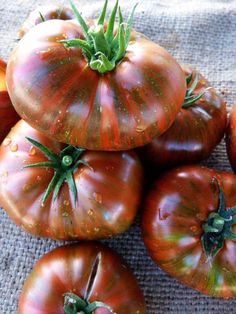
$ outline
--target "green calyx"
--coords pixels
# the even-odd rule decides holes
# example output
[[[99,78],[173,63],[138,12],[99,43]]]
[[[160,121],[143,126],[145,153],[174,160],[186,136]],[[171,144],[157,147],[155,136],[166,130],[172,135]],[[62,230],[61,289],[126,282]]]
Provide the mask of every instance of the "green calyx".
[[[57,197],[60,189],[65,181],[68,185],[72,193],[74,205],[76,205],[77,197],[77,190],[76,185],[74,179],[74,172],[81,164],[87,166],[92,169],[84,160],[80,159],[81,154],[84,152],[84,149],[78,148],[70,145],[64,148],[58,155],[42,144],[30,138],[26,137],[26,138],[30,143],[41,151],[49,160],[49,161],[32,164],[27,165],[23,168],[54,168],[54,173],[53,177],[48,186],[43,197],[42,202],[43,206],[52,192],[53,194],[53,203]]]
[[[236,240],[236,234],[231,231],[232,227],[236,222],[236,217],[234,217],[236,214],[236,206],[226,209],[225,197],[222,189],[219,184],[217,180],[216,180],[219,191],[219,204],[217,212],[213,212],[209,214],[207,221],[202,225],[204,232],[201,239],[204,250],[207,256],[212,257],[216,256],[218,252],[222,249],[225,239]]]
[[[111,307],[102,302],[96,301],[90,303],[87,301],[72,293],[67,293],[65,294],[64,295],[64,308],[65,314],[93,314],[96,309],[99,308],[104,308],[108,310],[111,314],[115,314]]]
[[[202,97],[207,90],[211,89],[211,87],[209,87],[203,90],[203,91],[196,95],[194,92],[197,86],[199,81],[199,77],[197,73],[190,87],[188,88],[187,89],[183,105],[182,104],[182,108],[186,108],[185,109],[191,106],[192,105]],[[186,77],[186,81],[187,85],[188,86],[192,80],[193,74],[192,72],[191,74]]]
[[[123,17],[117,0],[108,21],[107,27],[105,27],[105,20],[108,0],[106,0],[101,13],[95,26],[89,27],[77,9],[73,1],[70,0],[71,6],[84,34],[85,39],[75,39],[61,40],[60,42],[64,44],[66,48],[75,47],[81,48],[88,61],[90,68],[97,71],[102,74],[112,71],[125,55],[130,39],[132,23],[135,9],[137,5],[135,5],[127,22],[128,23],[124,23]],[[119,10],[119,17],[117,32],[114,34],[115,21],[117,13]]]

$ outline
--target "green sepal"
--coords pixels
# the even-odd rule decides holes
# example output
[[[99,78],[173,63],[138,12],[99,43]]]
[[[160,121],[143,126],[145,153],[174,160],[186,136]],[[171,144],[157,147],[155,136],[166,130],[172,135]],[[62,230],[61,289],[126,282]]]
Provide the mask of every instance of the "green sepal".
[[[108,22],[106,33],[105,32],[105,37],[107,41],[107,43],[111,43],[113,38],[113,34],[115,22],[116,15],[118,7],[118,0],[116,0],[116,3],[113,9]]]
[[[105,2],[101,13],[98,19],[97,24],[98,25],[103,25],[105,21],[105,19],[107,8],[108,0],[105,0]]]
[[[82,49],[91,69],[98,71],[101,75],[113,70],[125,55],[130,39],[132,25],[134,13],[137,6],[137,3],[134,7],[129,17],[127,24],[125,23],[119,6],[119,20],[117,33],[114,34],[115,21],[118,8],[118,0],[116,0],[116,3],[111,13],[107,26],[105,24],[105,19],[108,1],[106,0],[101,13],[97,21],[97,25],[89,27],[78,11],[73,1],[71,0],[71,6],[84,33],[85,39],[72,39],[60,40],[59,42],[63,44],[68,48],[76,47]]]
[[[110,311],[111,314],[115,314],[115,313],[111,307],[104,303],[99,301],[95,301],[91,303],[88,303],[90,302],[84,300],[75,294],[73,293],[65,293],[64,296],[64,308],[65,314],[81,314],[79,313],[87,314],[91,314],[98,308],[104,308]]]
[[[219,251],[223,248],[225,239],[236,240],[236,234],[231,231],[232,227],[236,222],[236,218],[232,216],[236,214],[236,206],[232,207],[228,209],[226,207],[226,203],[224,193],[219,183],[215,177],[215,181],[217,185],[219,193],[218,197],[219,201],[218,208],[216,212],[211,212],[209,215],[207,220],[202,226],[204,232],[201,238],[203,248],[206,256],[213,258],[217,255]]]
[[[137,3],[136,3],[132,10],[132,11],[128,19],[127,25],[125,38],[126,44],[126,49],[128,45],[130,40],[131,33],[133,21],[134,14],[137,6],[139,4]]]
[[[90,37],[88,32],[89,28],[87,24],[83,18],[82,16],[77,9],[76,5],[74,4],[73,0],[70,0],[70,4],[75,15],[79,23],[83,30],[85,37],[88,41],[90,41]]]
[[[37,148],[48,158],[56,163],[60,162],[60,160],[58,156],[52,151],[47,147],[39,142],[31,138],[27,137],[26,138],[31,144]]]
[[[76,205],[77,197],[77,190],[76,185],[74,179],[74,171],[81,165],[86,166],[93,170],[87,162],[83,160],[79,159],[81,155],[85,150],[80,148],[69,145],[64,148],[58,155],[53,152],[48,148],[42,144],[37,141],[27,137],[27,140],[41,151],[50,161],[41,162],[37,163],[29,164],[22,168],[50,168],[54,169],[54,174],[44,194],[42,201],[43,206],[51,193],[53,193],[52,200],[54,203],[64,182],[66,181],[72,194],[74,206]]]

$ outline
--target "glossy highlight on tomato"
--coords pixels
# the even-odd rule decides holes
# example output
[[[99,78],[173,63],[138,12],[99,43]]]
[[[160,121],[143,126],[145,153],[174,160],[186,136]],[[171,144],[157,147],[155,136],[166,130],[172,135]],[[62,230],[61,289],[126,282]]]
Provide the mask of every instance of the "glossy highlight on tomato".
[[[192,78],[189,82],[187,87],[190,88],[197,76],[198,82],[193,93],[194,96],[203,93],[200,99],[193,103],[185,107],[184,104],[176,117],[175,121],[167,131],[159,137],[155,137],[149,144],[140,149],[140,156],[148,163],[154,164],[155,166],[168,168],[178,165],[196,163],[208,157],[216,146],[221,140],[223,138],[227,122],[227,115],[225,102],[216,92],[211,86],[211,84],[200,73],[189,66],[182,66],[186,78],[192,73]]]
[[[226,172],[216,172],[215,170],[197,166],[183,166],[169,171],[160,176],[156,181],[146,200],[142,220],[142,228],[144,241],[150,255],[162,269],[182,283],[203,293],[213,296],[228,299],[236,296],[236,262],[235,258],[236,250],[236,216],[236,176]]]
[[[229,117],[229,121],[226,134],[226,144],[228,157],[232,168],[236,173],[236,102],[233,107]]]
[[[1,119],[0,126],[0,144],[10,130],[12,126],[14,126],[16,122],[20,119],[15,110],[12,104],[9,96],[7,91],[5,78],[6,74],[6,64],[1,58],[0,61],[0,121]]]
[[[82,153],[81,158],[83,163],[79,163],[72,172],[77,191],[76,202],[74,198],[73,183],[71,189],[69,183],[70,179],[64,178],[59,187],[58,194],[51,193],[44,203],[43,199],[46,190],[55,174],[55,170],[47,164],[55,162],[47,158],[40,150],[27,140],[26,136],[37,141],[51,149],[55,154],[59,154],[65,145],[50,139],[31,127],[21,119],[4,140],[0,148],[0,206],[3,207],[13,221],[32,234],[62,240],[106,238],[124,232],[134,220],[140,202],[142,191],[142,167],[139,160],[134,152],[100,152],[86,151]],[[48,163],[42,168],[24,168],[34,163]],[[65,167],[59,172],[64,173]],[[57,195],[54,201],[52,195]]]
[[[47,5],[42,5],[37,8],[29,14],[18,33],[19,40],[20,39],[31,29],[35,26],[45,21],[54,19],[67,20],[73,19],[74,17],[73,11],[68,7],[65,7],[61,5],[51,4]]]
[[[175,60],[167,51],[138,32],[132,31],[123,57],[117,63],[114,69],[102,74],[91,68],[92,64],[99,65],[106,56],[103,52],[96,53],[92,58],[93,62],[88,63],[89,50],[84,52],[81,48],[73,47],[73,43],[77,44],[82,42],[85,49],[92,41],[90,37],[100,36],[109,48],[115,43],[111,54],[115,54],[117,39],[115,27],[109,28],[109,22],[98,25],[96,21],[87,21],[86,34],[77,21],[70,21],[50,20],[36,26],[23,37],[12,54],[7,68],[7,83],[11,99],[19,115],[32,126],[48,136],[61,142],[94,150],[125,150],[144,145],[168,129],[173,122],[183,102],[186,89],[184,74]],[[124,30],[123,18],[120,14],[120,38],[129,38],[129,28]],[[95,47],[100,46],[101,41],[97,41]],[[112,29],[109,36],[105,31]],[[124,48],[124,43],[120,45]]]
[[[82,313],[93,314],[91,313],[108,314],[146,314],[145,300],[136,280],[130,269],[118,255],[114,251],[98,243],[83,243],[75,245],[69,245],[57,248],[43,256],[36,264],[24,285],[20,296],[18,310],[18,314],[62,314],[69,313],[73,314]],[[65,302],[68,306],[73,305],[65,301],[68,293],[70,302],[70,296],[80,297],[85,306],[79,307],[74,311],[65,312]],[[85,312],[86,304],[93,304],[96,302],[101,304],[96,310]]]

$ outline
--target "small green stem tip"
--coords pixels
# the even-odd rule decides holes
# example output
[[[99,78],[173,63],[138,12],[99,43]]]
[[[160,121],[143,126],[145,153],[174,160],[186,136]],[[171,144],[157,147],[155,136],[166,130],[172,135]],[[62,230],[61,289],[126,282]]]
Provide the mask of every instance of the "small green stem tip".
[[[201,239],[203,247],[206,255],[212,257],[216,256],[218,252],[222,249],[225,239],[236,240],[236,234],[232,232],[232,227],[236,222],[234,215],[236,215],[236,206],[226,209],[225,197],[222,189],[220,186],[218,181],[216,179],[216,183],[219,191],[219,204],[217,212],[213,212],[209,214],[207,221],[202,225],[204,233]]]
[[[96,25],[90,27],[82,17],[72,0],[70,0],[71,6],[84,34],[84,39],[75,38],[71,39],[61,40],[60,41],[66,48],[74,47],[81,48],[88,61],[90,68],[97,71],[101,74],[104,74],[115,69],[118,63],[124,58],[130,39],[133,20],[134,12],[136,8],[137,4],[134,6],[127,23],[124,23],[122,14],[118,5],[118,0],[116,2],[106,26],[105,23],[105,19],[108,1],[106,0]],[[119,14],[119,19],[116,31],[114,33],[117,10]]]
[[[84,150],[70,145],[66,147],[58,154],[56,154],[48,148],[42,144],[37,141],[30,138],[26,138],[30,143],[38,149],[47,157],[49,161],[26,165],[24,168],[50,168],[54,169],[54,173],[53,177],[48,186],[43,197],[42,201],[42,205],[45,204],[50,194],[53,193],[52,201],[55,201],[62,186],[65,181],[68,185],[70,190],[73,196],[73,202],[76,206],[77,196],[77,190],[76,185],[74,179],[74,172],[79,166],[83,165],[93,170],[88,163],[80,158],[80,157]]]

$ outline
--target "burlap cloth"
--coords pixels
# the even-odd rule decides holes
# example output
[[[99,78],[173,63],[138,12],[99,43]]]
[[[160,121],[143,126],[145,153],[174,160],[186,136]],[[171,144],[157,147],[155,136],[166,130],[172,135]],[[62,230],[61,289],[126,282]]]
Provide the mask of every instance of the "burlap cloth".
[[[236,98],[236,2],[228,0],[168,0],[145,0],[140,2],[136,12],[136,16],[134,24],[135,28],[163,46],[173,54],[179,62],[192,64],[200,70],[224,96],[228,104],[228,110]],[[136,222],[125,234],[104,242],[119,252],[131,266],[134,271],[145,294],[149,314],[178,313],[201,313],[199,314],[236,313],[236,299],[228,301],[207,297],[181,285],[174,279],[168,276],[156,266],[154,262],[147,256],[146,251],[141,239],[138,218]],[[11,222],[2,209],[0,212],[0,314],[16,313],[19,293],[26,277],[39,257],[62,243],[33,237],[27,234]],[[52,2],[48,0],[10,0],[6,1],[0,0],[0,56],[7,60],[17,37],[17,31],[27,14],[38,5]],[[230,170],[225,151],[223,140],[205,164],[220,169]],[[87,16],[96,16],[104,0],[79,0],[81,11]],[[120,0],[126,17],[135,1]],[[58,2],[66,4],[67,0]],[[110,1],[110,6],[115,1]]]

